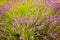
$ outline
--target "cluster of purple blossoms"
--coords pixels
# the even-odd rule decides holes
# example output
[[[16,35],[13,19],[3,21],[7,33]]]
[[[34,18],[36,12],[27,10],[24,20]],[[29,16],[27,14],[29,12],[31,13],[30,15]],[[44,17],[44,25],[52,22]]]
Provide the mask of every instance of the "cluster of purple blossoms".
[[[60,3],[59,4],[58,0],[47,0],[50,7],[55,9],[56,10],[60,10],[60,5],[59,7]]]

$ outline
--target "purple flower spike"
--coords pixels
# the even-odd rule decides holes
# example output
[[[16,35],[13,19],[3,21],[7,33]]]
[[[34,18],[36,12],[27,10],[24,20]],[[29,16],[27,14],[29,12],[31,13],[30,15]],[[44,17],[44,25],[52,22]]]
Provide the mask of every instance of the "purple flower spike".
[[[60,17],[59,18],[58,16],[57,21],[60,22]]]
[[[5,32],[6,31],[6,27],[4,27],[2,28],[0,29]]]
[[[31,18],[33,24],[35,18],[34,15],[31,15]]]
[[[8,10],[14,6],[15,4],[14,0],[13,2],[9,3],[10,4],[6,4],[5,3],[4,8],[6,8],[6,10]]]
[[[52,26],[55,26],[57,24],[57,20],[54,20],[53,24],[52,22]]]
[[[47,22],[52,22],[53,20],[52,16],[51,16],[47,18]]]
[[[44,40],[50,40],[46,37],[48,36],[43,36]]]
[[[6,14],[7,10],[2,6],[0,6],[0,16],[4,16]]]
[[[30,24],[29,20],[27,20],[23,15],[22,17],[22,21],[21,19],[22,23],[26,24]]]
[[[40,26],[38,26],[38,29],[44,29],[45,27],[45,23],[44,23]]]
[[[54,6],[55,5],[56,6],[57,5],[55,0],[48,0],[48,2],[50,6]]]
[[[32,29],[34,28],[30,28],[30,31],[34,30]]]
[[[50,32],[50,35],[52,38],[56,38],[57,34],[56,33]]]
[[[59,3],[55,0],[48,0],[48,2],[49,6],[57,10],[60,10],[60,3]]]
[[[23,40],[24,38],[25,37],[21,36],[20,35],[19,40]]]

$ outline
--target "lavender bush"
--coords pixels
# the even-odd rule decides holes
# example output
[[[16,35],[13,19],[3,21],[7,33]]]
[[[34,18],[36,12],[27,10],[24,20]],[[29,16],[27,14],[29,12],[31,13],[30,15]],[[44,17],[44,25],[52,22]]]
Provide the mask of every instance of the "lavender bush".
[[[0,40],[60,40],[60,7],[59,4],[60,6],[60,1],[58,0],[0,0]]]

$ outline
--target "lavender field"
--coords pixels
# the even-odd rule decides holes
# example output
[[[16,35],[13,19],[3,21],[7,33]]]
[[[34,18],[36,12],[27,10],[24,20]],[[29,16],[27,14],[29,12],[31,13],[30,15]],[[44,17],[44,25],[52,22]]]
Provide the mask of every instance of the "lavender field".
[[[0,40],[60,40],[60,0],[0,0]]]

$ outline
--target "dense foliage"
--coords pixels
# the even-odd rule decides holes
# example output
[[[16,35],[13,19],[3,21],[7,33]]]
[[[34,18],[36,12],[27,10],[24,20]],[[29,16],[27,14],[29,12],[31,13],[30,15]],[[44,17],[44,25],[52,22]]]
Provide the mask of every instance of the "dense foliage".
[[[0,40],[60,40],[60,1],[58,0],[0,0]]]

